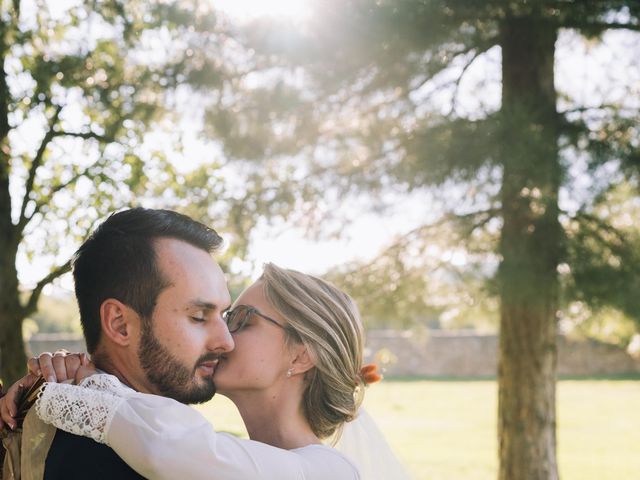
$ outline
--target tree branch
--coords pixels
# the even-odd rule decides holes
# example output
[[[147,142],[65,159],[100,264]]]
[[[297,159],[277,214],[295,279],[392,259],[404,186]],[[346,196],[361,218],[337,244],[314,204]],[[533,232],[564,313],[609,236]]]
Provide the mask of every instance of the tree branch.
[[[86,139],[95,139],[101,142],[108,143],[115,141],[111,138],[100,135],[94,132],[68,132],[53,129],[55,122],[59,116],[62,107],[58,107],[51,124],[49,131],[43,140],[31,167],[27,184],[27,191],[23,200],[19,222],[17,226],[18,232],[23,231],[26,226],[36,213],[38,213],[44,205],[46,205],[53,195],[59,191],[73,184],[80,178],[84,176],[88,176],[90,169],[96,166],[99,161],[79,172],[66,182],[61,183],[51,188],[46,200],[41,200],[36,203],[34,210],[30,215],[26,216],[26,207],[28,199],[27,194],[32,190],[35,177],[35,172],[37,168],[42,162],[42,158],[48,144],[53,138],[65,136],[76,137]]]
[[[7,26],[4,21],[0,25],[0,142],[3,142],[6,138],[10,130],[10,127],[8,118],[10,94],[6,79],[7,75],[4,69],[5,57],[8,49],[5,38]]]
[[[33,213],[29,216],[29,220],[45,206],[57,192],[66,188],[75,183],[79,179],[83,177],[91,178],[91,175],[89,175],[89,171],[97,165],[100,161],[100,159],[91,165],[73,175],[68,181],[60,183],[52,187],[47,197],[37,202],[36,203]]]
[[[58,131],[54,131],[54,137],[67,136],[71,137],[75,137],[85,139],[95,139],[106,143],[113,142],[115,139],[101,135],[94,132],[76,132]]]
[[[454,93],[452,97],[451,114],[455,114],[456,109],[458,101],[458,95],[459,89],[462,79],[466,72],[479,56],[483,54],[489,50],[493,45],[485,45],[480,48],[474,51],[472,57],[466,64],[463,68],[455,83]]]
[[[443,216],[435,222],[422,225],[412,230],[401,236],[373,259],[365,264],[361,264],[356,268],[350,271],[367,272],[374,268],[379,261],[383,258],[394,255],[399,251],[406,250],[415,239],[420,237],[430,231],[435,230],[447,224],[455,221],[460,222],[472,218],[483,216],[484,218],[472,224],[469,230],[469,234],[484,225],[498,214],[500,210],[491,208],[489,209],[476,211],[465,215],[448,214]]]
[[[25,317],[31,314],[36,310],[38,301],[44,287],[57,278],[71,270],[71,258],[66,263],[56,268],[38,282],[36,286],[32,291],[27,302],[23,307],[23,313]]]
[[[463,215],[459,215],[454,219],[462,222],[466,221],[470,219],[477,219],[477,220],[468,225],[467,234],[470,235],[478,229],[483,227],[489,222],[500,215],[501,211],[499,208],[491,208],[484,210],[478,211]]]
[[[432,231],[436,230],[449,223],[464,221],[476,217],[484,217],[479,221],[474,223],[468,231],[468,236],[476,229],[481,227],[498,214],[498,209],[491,208],[489,209],[476,211],[465,215],[447,214],[442,216],[436,222],[421,225],[414,229],[399,237],[374,258],[366,263],[353,263],[342,273],[351,274],[358,274],[364,276],[372,272],[379,268],[382,262],[389,258],[394,258],[407,249],[416,240]],[[453,268],[449,261],[440,260],[430,267],[430,271],[435,271],[439,269],[444,269],[459,276],[462,275],[457,269]]]
[[[626,240],[624,233],[612,225],[608,223],[602,219],[593,214],[588,213],[583,211],[578,211],[573,218],[579,221],[582,218],[590,223],[595,226],[595,231],[598,233],[604,232],[608,233],[612,235],[617,239],[620,244],[624,244]]]
[[[33,160],[30,167],[27,180],[25,184],[25,192],[22,201],[19,219],[17,227],[18,232],[22,231],[29,221],[30,217],[26,216],[26,210],[30,195],[33,189],[37,170],[42,163],[44,155],[49,144],[55,135],[54,129],[64,106],[58,105],[49,123],[49,128],[43,139]]]
[[[632,24],[616,22],[609,23],[605,22],[589,22],[585,23],[577,22],[573,22],[568,20],[559,25],[563,28],[574,29],[581,31],[586,29],[590,31],[596,30],[602,32],[608,30],[619,30],[621,29],[635,31],[640,31],[640,24]]]
[[[466,55],[474,51],[474,56],[471,62],[478,56],[490,49],[496,42],[489,41],[493,39],[489,39],[485,42],[474,44],[458,52],[453,53],[452,56],[455,58]],[[412,92],[417,92],[437,75],[451,66],[451,61],[444,63],[428,75],[415,87],[410,90]],[[467,64],[463,70],[462,75],[468,66]],[[454,84],[458,82],[450,82]]]
[[[593,106],[589,106],[579,107],[558,112],[560,116],[573,113],[582,113],[594,111],[605,110],[615,110],[623,112],[636,113],[640,110],[626,107],[621,107],[617,105],[611,104],[602,104],[604,105]]]

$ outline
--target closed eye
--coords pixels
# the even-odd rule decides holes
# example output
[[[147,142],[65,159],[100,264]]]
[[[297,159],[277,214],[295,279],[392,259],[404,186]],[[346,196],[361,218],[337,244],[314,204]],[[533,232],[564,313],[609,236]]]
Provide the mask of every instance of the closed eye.
[[[206,321],[206,318],[193,316],[188,317],[193,321],[198,323],[202,323]]]

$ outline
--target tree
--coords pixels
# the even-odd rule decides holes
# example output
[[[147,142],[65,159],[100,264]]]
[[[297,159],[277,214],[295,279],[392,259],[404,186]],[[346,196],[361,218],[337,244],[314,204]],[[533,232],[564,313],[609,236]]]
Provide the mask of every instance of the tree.
[[[558,56],[559,35],[597,46],[616,30],[626,31],[628,46],[639,52],[640,8],[636,2],[614,1],[574,2],[542,1],[376,1],[353,0],[348,2],[318,2],[312,21],[295,30],[254,23],[246,35],[256,51],[255,61],[264,83],[235,99],[237,115],[210,114],[212,129],[225,134],[227,155],[254,160],[266,151],[299,162],[291,177],[300,185],[344,204],[352,192],[365,191],[380,199],[390,191],[399,194],[442,185],[454,192],[464,191],[451,212],[465,215],[472,227],[497,232],[499,266],[496,277],[500,305],[499,410],[500,479],[558,479],[555,429],[556,317],[562,292],[557,269],[572,275],[573,292],[592,300],[631,299],[628,286],[616,280],[617,293],[605,276],[586,276],[588,261],[598,272],[638,279],[640,266],[633,254],[622,247],[618,230],[595,212],[596,199],[621,178],[628,178],[637,188],[638,160],[638,64],[626,64],[625,75],[636,78],[626,83],[607,78],[607,91],[581,97],[557,86],[556,70],[570,60]],[[583,178],[590,178],[593,190],[580,195],[574,187]],[[591,254],[600,251],[617,260],[604,265]],[[562,205],[561,193],[572,199]]]
[[[355,261],[336,267],[326,274],[328,278],[349,293],[357,303],[366,328],[394,328],[398,329],[417,328],[470,328],[497,331],[497,309],[494,284],[488,278],[494,269],[495,260],[491,254],[497,240],[477,231],[472,235],[449,217],[440,222],[416,229],[397,238],[371,261]]]
[[[172,208],[191,213],[208,223],[212,216],[218,229],[226,229],[225,213],[234,207],[234,196],[226,193],[217,158],[186,174],[177,171],[167,157],[181,152],[180,106],[201,92],[214,96],[237,73],[226,59],[223,49],[233,47],[226,25],[205,2],[196,6],[182,2],[95,1],[71,3],[67,8],[44,0],[33,2],[4,2],[0,8],[0,208],[0,372],[4,382],[12,382],[24,374],[25,354],[21,327],[24,319],[35,311],[44,288],[70,269],[70,256],[77,245],[108,212],[132,205]],[[47,261],[51,268],[34,281],[34,272],[21,282],[16,262],[30,263],[37,255],[39,265]],[[232,232],[251,227],[250,218]]]

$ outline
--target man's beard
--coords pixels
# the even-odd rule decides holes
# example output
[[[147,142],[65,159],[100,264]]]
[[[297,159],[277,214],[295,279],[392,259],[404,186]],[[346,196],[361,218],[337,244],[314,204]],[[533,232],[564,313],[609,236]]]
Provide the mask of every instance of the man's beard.
[[[174,357],[159,341],[153,332],[150,319],[143,319],[140,346],[138,352],[138,357],[142,368],[151,384],[157,388],[159,394],[187,404],[203,403],[209,400],[214,396],[216,389],[212,377],[203,377],[203,384],[197,384],[195,370],[201,363],[215,360],[217,355],[210,353],[201,356],[191,370]]]

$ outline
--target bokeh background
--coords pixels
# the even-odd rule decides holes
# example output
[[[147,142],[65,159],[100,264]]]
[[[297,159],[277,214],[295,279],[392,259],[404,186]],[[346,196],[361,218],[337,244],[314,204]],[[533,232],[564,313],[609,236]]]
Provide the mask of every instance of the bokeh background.
[[[225,237],[226,247],[219,257],[234,297],[259,274],[266,261],[329,278],[357,300],[367,329],[367,357],[384,368],[386,380],[369,388],[366,403],[415,479],[528,479],[632,479],[640,469],[640,232],[638,228],[640,155],[640,8],[635,1],[563,1],[273,0],[131,1],[17,0],[0,4],[0,317],[0,375],[6,383],[24,374],[25,355],[58,348],[83,349],[68,260],[82,240],[110,212],[132,206],[175,209],[211,225]],[[217,428],[247,435],[232,407],[220,398],[201,408]]]

